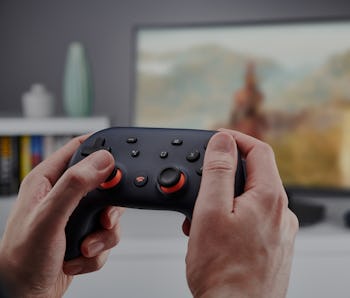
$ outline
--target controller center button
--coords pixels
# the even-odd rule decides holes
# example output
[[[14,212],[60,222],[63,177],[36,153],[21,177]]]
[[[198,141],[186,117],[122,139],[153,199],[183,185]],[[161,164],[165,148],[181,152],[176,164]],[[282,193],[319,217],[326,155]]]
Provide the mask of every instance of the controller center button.
[[[187,161],[192,162],[193,162],[197,161],[200,157],[200,152],[197,150],[195,150],[193,151],[189,153],[188,153],[186,157]]]
[[[130,144],[132,144],[136,143],[138,139],[135,137],[131,137],[127,138],[126,142]]]
[[[135,186],[140,187],[142,187],[146,185],[148,181],[148,176],[146,175],[141,175],[143,174],[139,175],[134,178],[134,182]]]
[[[120,169],[116,168],[115,168],[112,173],[107,179],[106,181],[100,184],[100,188],[105,189],[109,189],[114,187],[118,185],[121,181],[122,177],[122,173]]]
[[[185,184],[186,180],[185,175],[178,169],[174,167],[171,167],[163,169],[158,178],[158,182],[161,190],[163,193],[170,194],[178,191],[182,189]]]

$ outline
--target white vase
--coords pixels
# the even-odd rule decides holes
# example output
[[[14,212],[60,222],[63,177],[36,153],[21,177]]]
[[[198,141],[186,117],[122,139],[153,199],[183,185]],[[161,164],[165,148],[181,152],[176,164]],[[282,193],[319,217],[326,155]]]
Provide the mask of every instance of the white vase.
[[[37,83],[32,85],[29,91],[25,92],[22,96],[22,105],[23,115],[26,117],[50,117],[54,115],[54,108],[55,104],[53,95],[47,90],[43,84]]]

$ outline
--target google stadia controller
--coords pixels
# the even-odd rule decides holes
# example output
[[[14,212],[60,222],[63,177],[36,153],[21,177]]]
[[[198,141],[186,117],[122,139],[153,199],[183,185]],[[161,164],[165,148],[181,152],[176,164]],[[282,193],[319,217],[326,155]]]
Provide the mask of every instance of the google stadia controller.
[[[205,152],[206,146],[210,138],[216,131],[185,129],[113,127],[98,132],[90,136],[78,149],[73,156],[69,164],[69,168],[90,154],[98,150],[108,150],[115,157],[115,169],[109,178],[96,189],[88,193],[80,202],[68,221],[65,232],[67,243],[65,261],[81,256],[80,245],[86,236],[100,227],[99,220],[100,214],[103,209],[110,205],[142,209],[165,210],[171,210],[183,213],[187,218],[191,219],[201,180],[203,159]],[[239,153],[234,184],[236,197],[244,192],[245,179],[245,165]]]

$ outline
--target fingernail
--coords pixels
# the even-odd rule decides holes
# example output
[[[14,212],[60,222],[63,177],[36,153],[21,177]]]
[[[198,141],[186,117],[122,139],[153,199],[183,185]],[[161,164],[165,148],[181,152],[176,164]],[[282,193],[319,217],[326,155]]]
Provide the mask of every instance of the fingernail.
[[[103,251],[104,247],[104,244],[101,242],[95,242],[91,244],[88,247],[88,254],[90,257],[98,255],[99,253]]]
[[[233,150],[234,146],[234,142],[233,137],[226,133],[223,133],[219,132],[214,135],[211,140],[211,148],[212,150],[221,152],[225,153],[230,152]]]
[[[70,275],[75,275],[81,273],[83,269],[81,265],[77,264],[69,264],[71,265],[67,265],[65,269],[65,272]]]
[[[98,170],[102,170],[106,168],[110,165],[111,161],[111,160],[107,154],[104,150],[100,150],[94,153],[93,154],[94,157],[93,161],[94,167]]]

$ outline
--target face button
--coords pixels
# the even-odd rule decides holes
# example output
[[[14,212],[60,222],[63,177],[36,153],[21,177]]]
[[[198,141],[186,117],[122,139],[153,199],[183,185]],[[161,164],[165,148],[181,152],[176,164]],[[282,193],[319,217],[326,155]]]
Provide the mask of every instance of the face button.
[[[163,169],[158,178],[158,183],[162,192],[166,194],[171,194],[176,192],[182,189],[185,184],[186,180],[185,176],[182,171],[174,167],[171,167]]]
[[[135,158],[135,157],[139,156],[140,152],[139,150],[132,150],[130,154],[131,156]]]
[[[146,175],[138,175],[138,176],[134,178],[134,182],[135,186],[140,187],[142,187],[147,184],[148,180],[148,176]]]
[[[137,138],[135,137],[129,137],[126,142],[130,144],[133,144],[137,142]]]
[[[171,144],[175,146],[179,146],[182,145],[183,142],[184,141],[178,138],[176,138],[172,140]]]
[[[160,152],[160,158],[162,158],[163,159],[168,157],[168,152],[167,151],[164,151]]]
[[[186,157],[187,161],[192,162],[193,162],[197,161],[200,157],[200,152],[197,150],[195,150],[193,151],[189,153],[188,153]]]
[[[196,173],[200,176],[202,176],[203,168],[204,167],[200,167],[200,168],[196,170]]]
[[[122,178],[122,173],[120,169],[115,168],[111,175],[108,177],[106,181],[100,184],[100,188],[105,189],[109,189],[114,187],[118,185],[120,182]]]

